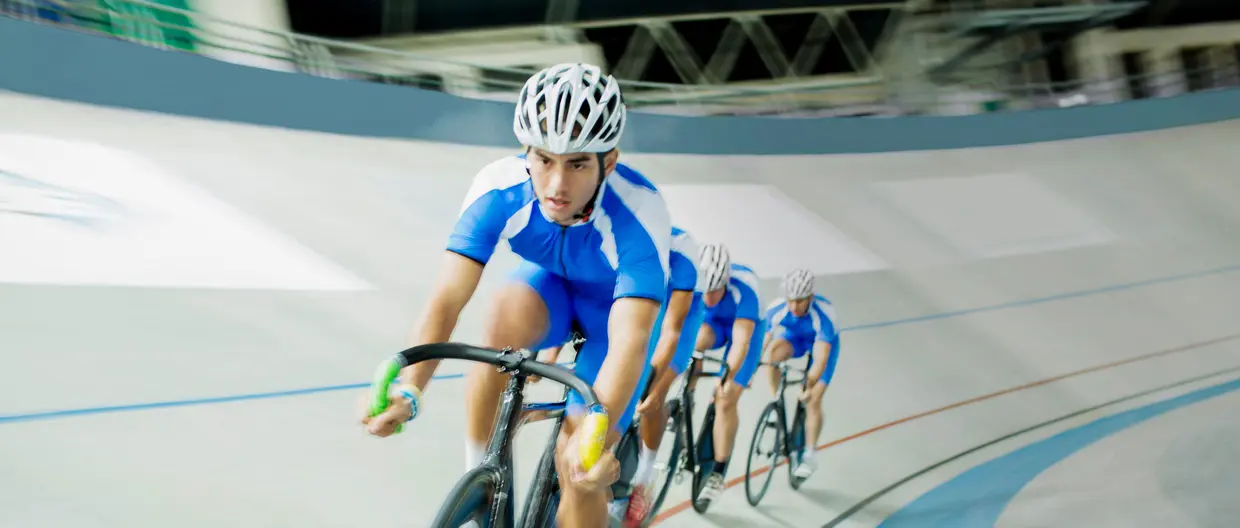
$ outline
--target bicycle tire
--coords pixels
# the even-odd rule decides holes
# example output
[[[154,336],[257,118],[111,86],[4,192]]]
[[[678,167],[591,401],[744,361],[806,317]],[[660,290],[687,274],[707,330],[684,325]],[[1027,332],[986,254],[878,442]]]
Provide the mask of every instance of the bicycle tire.
[[[770,402],[760,415],[753,435],[747,459],[745,481],[746,496],[750,506],[757,506],[768,490],[776,470],[775,466],[784,447],[784,423],[777,402]],[[775,431],[775,441],[771,449],[771,460],[768,470],[764,472],[764,481],[759,489],[755,491],[754,479],[761,477],[754,475],[755,465],[755,457],[759,451],[763,435],[769,428]]]
[[[691,502],[694,510],[700,514],[704,514],[709,508],[710,502],[703,503],[697,499],[703,489],[706,479],[706,469],[714,470],[715,460],[713,434],[715,415],[715,405],[713,401],[707,406],[696,442],[697,452],[690,455],[697,458],[694,469]]]
[[[805,428],[806,411],[803,403],[798,402],[791,428],[792,435],[788,442],[789,448],[789,461],[788,465],[789,483],[793,490],[798,490],[806,479],[800,478],[795,475],[795,465],[799,465],[802,461],[801,454],[805,448],[806,439]]]
[[[663,442],[669,441],[668,433],[672,434],[672,447],[666,463],[667,471],[647,518],[643,521],[643,526],[649,526],[657,516],[676,476],[682,471],[680,455],[685,446],[682,442],[682,431],[685,423],[681,416],[680,402],[679,398],[675,398],[665,403],[671,425],[670,430],[664,433]]]
[[[433,528],[457,528],[470,521],[476,521],[479,528],[507,528],[503,519],[493,519],[492,505],[496,502],[495,498],[499,492],[498,487],[504,481],[501,469],[493,464],[486,464],[472,469],[459,479],[438,511],[434,521],[429,525]]]

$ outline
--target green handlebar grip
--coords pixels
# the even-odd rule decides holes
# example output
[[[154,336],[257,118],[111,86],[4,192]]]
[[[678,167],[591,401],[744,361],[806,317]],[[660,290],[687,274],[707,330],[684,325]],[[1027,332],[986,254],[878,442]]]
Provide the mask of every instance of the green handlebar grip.
[[[388,406],[388,396],[390,385],[398,376],[401,368],[397,362],[392,359],[387,359],[376,370],[372,384],[370,416],[375,416],[383,412]],[[398,424],[396,428],[395,432],[399,433],[403,428],[403,424]]]

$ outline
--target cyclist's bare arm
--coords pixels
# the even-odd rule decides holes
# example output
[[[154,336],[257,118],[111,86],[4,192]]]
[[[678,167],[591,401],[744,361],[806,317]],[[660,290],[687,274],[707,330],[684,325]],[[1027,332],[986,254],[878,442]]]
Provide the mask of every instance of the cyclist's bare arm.
[[[443,259],[439,275],[421,316],[414,325],[409,340],[409,346],[448,341],[455,328],[462,310],[474,294],[484,269],[483,264],[451,251],[446,251]],[[421,362],[402,370],[402,381],[407,384],[412,384],[424,392],[438,366],[439,360]]]
[[[664,372],[673,358],[682,333],[684,321],[690,308],[694,295],[692,291],[674,290],[668,302],[667,312],[664,317],[660,335],[660,339],[656,346],[653,364],[657,372]]]
[[[737,318],[733,324],[732,337],[732,342],[728,349],[729,380],[733,379],[740,368],[744,363],[756,325],[754,320],[746,318]]]
[[[636,387],[645,368],[649,338],[661,304],[651,299],[635,297],[625,297],[616,300],[610,311],[608,325],[609,349],[593,385],[594,391],[612,416],[619,417]],[[618,440],[619,434],[609,434],[607,446]]]

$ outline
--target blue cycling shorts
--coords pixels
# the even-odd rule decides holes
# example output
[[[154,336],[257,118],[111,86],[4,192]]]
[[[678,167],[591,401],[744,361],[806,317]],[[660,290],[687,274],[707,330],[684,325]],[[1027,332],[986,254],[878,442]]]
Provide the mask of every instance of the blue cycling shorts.
[[[840,352],[840,346],[839,339],[836,339],[831,345],[826,367],[820,376],[818,380],[824,384],[829,385],[833,377]],[[811,355],[807,368],[812,368],[814,357]]]
[[[573,373],[589,384],[594,383],[608,351],[608,319],[614,299],[577,294],[566,280],[533,263],[523,260],[511,274],[510,279],[527,284],[541,297],[549,313],[548,331],[532,350],[539,350],[562,345],[570,339],[574,321],[586,338],[577,354]],[[628,427],[650,374],[650,353],[648,348],[643,373],[624,411],[617,417],[615,410],[608,409],[613,430],[622,432]],[[569,412],[575,414],[583,412],[584,400],[577,391],[570,391],[568,397]]]
[[[771,331],[773,340],[783,340],[788,342],[792,347],[793,353],[791,357],[793,359],[800,358],[812,350],[815,339],[813,335],[789,335],[787,328],[781,325],[777,325]]]
[[[743,387],[748,388],[761,359],[763,338],[765,331],[765,322],[757,321],[742,365],[732,377],[735,382]],[[715,337],[715,341],[709,348],[714,349],[727,346],[727,349],[722,357],[725,362],[731,350],[731,336],[734,320],[730,319],[714,319],[708,318],[705,322],[711,329]]]

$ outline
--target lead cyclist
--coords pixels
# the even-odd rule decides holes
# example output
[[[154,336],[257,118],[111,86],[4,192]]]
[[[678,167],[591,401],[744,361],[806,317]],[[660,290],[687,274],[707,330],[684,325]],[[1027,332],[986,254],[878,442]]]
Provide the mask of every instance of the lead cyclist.
[[[575,322],[586,338],[576,358],[574,372],[591,385],[612,419],[605,446],[610,449],[631,420],[648,364],[648,340],[667,292],[671,227],[667,205],[653,184],[635,170],[618,162],[617,145],[627,120],[618,82],[591,64],[557,64],[529,77],[519,93],[514,119],[514,134],[526,148],[523,154],[500,159],[483,168],[474,179],[449,240],[435,287],[412,333],[411,345],[448,341],[463,308],[473,295],[485,266],[499,242],[505,241],[521,260],[508,281],[492,298],[482,340],[485,347],[540,350],[566,343]],[[609,487],[618,477],[619,464],[608,449],[589,472],[584,471],[575,448],[583,412],[580,394],[569,394],[569,413],[556,444],[556,467],[562,490],[557,520],[558,526],[606,526]],[[466,381],[466,471],[480,464],[490,437],[506,376],[489,364],[473,364]],[[439,361],[427,361],[402,369],[400,388],[385,412],[363,420],[369,433],[383,438],[416,416]]]

